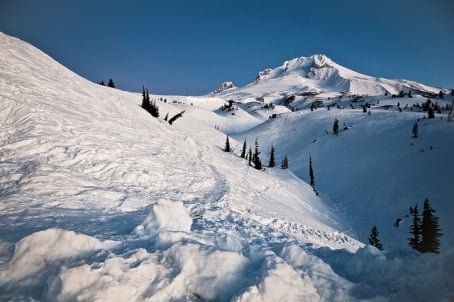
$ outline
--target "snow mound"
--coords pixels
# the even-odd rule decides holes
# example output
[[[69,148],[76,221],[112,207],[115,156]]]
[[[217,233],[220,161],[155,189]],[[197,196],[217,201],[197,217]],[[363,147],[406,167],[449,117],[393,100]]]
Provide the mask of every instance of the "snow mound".
[[[251,287],[239,297],[238,301],[246,302],[247,301],[261,301],[265,302],[280,301],[320,301],[321,299],[310,278],[298,274],[291,266],[272,253],[266,257],[261,269],[263,274],[260,278],[260,282],[257,284]]]
[[[180,232],[185,232],[189,233],[191,229],[192,221],[187,210],[182,202],[162,199],[155,204],[153,206],[151,211],[142,224],[136,227],[135,233],[139,235],[155,235],[161,231]]]
[[[140,249],[126,258],[115,256],[108,259],[104,262],[91,265],[86,264],[72,268],[62,269],[58,275],[49,281],[49,288],[46,296],[46,300],[51,301],[138,301],[137,295],[144,293],[150,285],[159,275],[159,267],[157,266],[155,257],[149,254],[144,249]]]
[[[36,232],[24,238],[16,243],[13,258],[9,262],[5,270],[0,271],[0,288],[9,284],[13,285],[17,282],[28,285],[31,285],[38,282],[40,275],[44,275],[55,265],[60,265],[69,259],[73,260],[83,258],[92,254],[104,248],[112,246],[112,242],[102,242],[93,237],[61,229],[47,229],[47,230]]]

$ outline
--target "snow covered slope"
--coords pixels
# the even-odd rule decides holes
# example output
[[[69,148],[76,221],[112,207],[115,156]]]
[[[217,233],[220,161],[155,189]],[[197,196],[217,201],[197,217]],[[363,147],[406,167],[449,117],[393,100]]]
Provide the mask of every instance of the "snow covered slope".
[[[363,301],[439,300],[452,298],[454,251],[446,248],[440,255],[418,255],[407,249],[383,253],[354,239],[361,227],[370,228],[370,221],[353,221],[353,210],[340,213],[338,205],[323,195],[328,193],[320,179],[321,200],[309,185],[290,171],[276,168],[258,172],[237,156],[244,136],[253,137],[260,134],[263,152],[280,130],[304,122],[305,115],[300,112],[291,115],[286,107],[278,106],[272,111],[280,115],[275,123],[267,122],[267,113],[254,104],[236,104],[233,112],[219,110],[225,101],[218,97],[151,96],[157,100],[161,115],[157,120],[140,108],[141,96],[93,84],[68,70],[37,49],[19,40],[0,33],[0,300],[89,301]],[[279,157],[284,151],[294,158],[294,172],[303,175],[305,152],[298,163],[296,144],[302,138],[286,135],[279,143]],[[231,143],[235,151],[231,154],[222,151],[226,136],[225,132],[232,133]],[[167,112],[171,116],[184,110],[184,115],[171,126],[163,118]]]
[[[316,95],[324,96],[355,95],[373,95],[398,94],[402,91],[406,92],[419,93],[438,94],[439,89],[411,81],[405,80],[392,80],[380,78],[376,78],[358,73],[342,66],[334,62],[325,55],[319,54],[308,57],[302,57],[293,59],[285,62],[282,66],[272,69],[267,69],[260,72],[254,82],[246,86],[235,89],[231,89],[224,91],[220,89],[218,95],[231,98],[235,100],[242,99],[253,96],[262,97],[277,100],[289,95],[311,96]]]

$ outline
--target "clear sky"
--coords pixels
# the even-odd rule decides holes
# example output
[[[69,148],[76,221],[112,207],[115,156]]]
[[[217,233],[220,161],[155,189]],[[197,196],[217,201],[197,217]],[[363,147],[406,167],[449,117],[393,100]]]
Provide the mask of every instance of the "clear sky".
[[[214,0],[79,0],[75,1],[57,0],[0,0],[0,31],[33,44],[75,72],[93,81],[113,79],[119,88],[131,91],[141,91],[142,85],[146,85],[152,93],[169,94],[200,95],[214,91],[223,81],[233,81],[238,87],[250,83],[262,69],[280,66],[285,60],[320,53],[325,54],[339,64],[359,72],[377,77],[412,80],[439,87],[454,88],[454,0],[309,0],[232,0],[228,1]]]

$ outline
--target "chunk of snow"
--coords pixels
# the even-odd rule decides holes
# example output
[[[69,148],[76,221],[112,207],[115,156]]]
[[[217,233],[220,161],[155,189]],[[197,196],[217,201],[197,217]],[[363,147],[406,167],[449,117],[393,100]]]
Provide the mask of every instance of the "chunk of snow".
[[[153,206],[151,211],[142,224],[135,228],[135,233],[139,235],[155,235],[161,231],[182,232],[190,232],[192,223],[192,220],[187,210],[181,201],[173,201],[162,199],[155,204]]]
[[[47,230],[35,232],[16,243],[13,257],[7,265],[6,270],[0,271],[0,284],[6,284],[18,282],[25,283],[33,283],[39,281],[37,275],[56,264],[62,264],[67,258],[82,258],[111,245],[108,243],[104,243],[93,237],[61,229],[47,229]]]

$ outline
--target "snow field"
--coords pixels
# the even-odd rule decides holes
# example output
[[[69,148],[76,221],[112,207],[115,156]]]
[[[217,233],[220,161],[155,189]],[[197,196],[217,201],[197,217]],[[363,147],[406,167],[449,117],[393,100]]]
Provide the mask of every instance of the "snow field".
[[[155,99],[168,98],[166,103],[158,101],[161,117],[154,119],[140,107],[141,96],[93,84],[79,77],[31,46],[16,39],[0,34],[0,266],[0,300],[53,301],[433,301],[449,301],[454,295],[452,235],[444,235],[441,255],[416,254],[406,246],[408,220],[398,230],[392,226],[396,215],[403,218],[409,206],[429,196],[445,230],[450,229],[449,214],[454,211],[449,203],[451,174],[452,126],[440,120],[420,120],[420,139],[410,139],[410,126],[422,114],[407,112],[402,114],[373,107],[371,117],[358,110],[305,110],[292,113],[282,106],[269,111],[261,110],[255,98],[266,94],[267,101],[280,99],[302,85],[301,79],[275,78],[273,84],[257,84],[207,97],[150,96]],[[262,161],[266,164],[271,143],[276,147],[276,163],[284,154],[290,157],[290,169],[255,170],[238,156],[245,137],[251,147],[257,136],[261,145]],[[315,74],[322,82],[313,81],[304,88],[322,90],[345,84],[332,69],[326,74]],[[373,224],[378,225],[386,251],[382,252],[363,244]],[[318,198],[308,184],[308,155],[314,160],[316,186],[321,194]],[[328,134],[336,117],[349,128],[337,137]],[[217,109],[230,99],[242,100],[234,114]],[[185,114],[171,126],[162,119],[166,113],[170,116],[184,110]],[[227,133],[234,152],[229,154],[222,151]],[[319,68],[326,59],[316,57]],[[281,114],[272,120],[267,119],[271,113]],[[371,83],[356,89],[369,90]],[[341,69],[343,77],[351,76]]]

